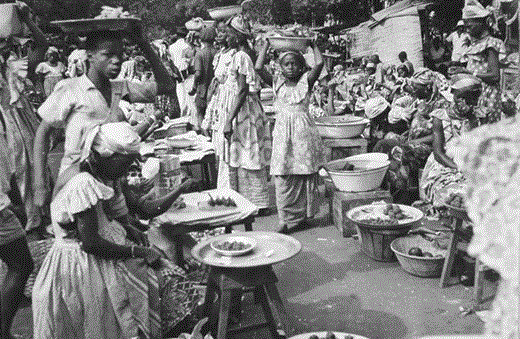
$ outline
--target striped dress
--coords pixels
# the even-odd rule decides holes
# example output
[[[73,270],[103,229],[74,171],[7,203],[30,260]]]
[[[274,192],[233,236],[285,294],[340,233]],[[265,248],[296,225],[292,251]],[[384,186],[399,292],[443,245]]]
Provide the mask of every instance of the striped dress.
[[[58,225],[73,220],[73,215],[92,208],[96,211],[100,236],[109,241],[121,245],[131,245],[126,238],[126,231],[117,221],[108,219],[102,203],[114,197],[114,190],[95,179],[89,174],[84,172],[73,177],[56,196],[51,205],[51,211],[56,241],[44,261],[36,279],[33,290],[33,317],[35,338],[82,338],[86,339],[143,338],[159,338],[193,311],[203,297],[203,291],[196,282],[190,281],[183,270],[164,260],[158,273],[145,265],[141,259],[103,259],[83,251],[75,230],[67,231]]]

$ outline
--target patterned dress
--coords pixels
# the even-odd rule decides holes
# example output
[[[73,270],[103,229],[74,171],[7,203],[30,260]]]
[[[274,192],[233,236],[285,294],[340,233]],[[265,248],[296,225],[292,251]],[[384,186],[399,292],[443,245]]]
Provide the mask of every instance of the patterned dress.
[[[309,113],[310,94],[308,77],[309,73],[305,73],[294,87],[289,85],[283,77],[275,79],[274,84],[276,121],[273,133],[273,153],[272,153],[270,174],[275,176],[275,184],[279,221],[282,226],[293,227],[302,221],[315,215],[319,206],[317,187],[318,179],[317,173],[321,165],[326,162],[320,137]]]
[[[502,40],[492,37],[487,33],[480,39],[472,42],[466,53],[466,57],[468,58],[467,69],[473,73],[488,73],[489,63],[486,57],[487,49],[493,49],[498,54],[498,58],[500,62],[504,61],[506,57],[506,52],[504,43]],[[483,91],[479,98],[478,103],[477,116],[480,118],[484,118],[490,123],[496,122],[502,118],[501,102],[500,87],[499,83],[494,84],[490,84],[483,82]]]
[[[434,207],[441,207],[445,203],[447,198],[453,193],[462,193],[466,189],[464,175],[458,170],[447,167],[438,162],[435,158],[433,151],[428,158],[419,184],[421,188],[425,193],[427,201],[433,204]],[[439,109],[434,111],[430,114],[432,118],[437,118],[442,121],[444,130],[444,136],[447,149],[451,141],[456,139],[464,132],[470,130],[470,125],[468,120],[463,120],[454,114],[450,114],[453,109]]]
[[[197,282],[191,281],[182,269],[165,260],[161,262],[162,268],[157,272],[145,265],[141,259],[103,259],[83,251],[76,228],[71,227],[65,228],[59,225],[71,224],[75,214],[94,208],[97,216],[100,237],[120,245],[132,245],[127,239],[125,229],[114,219],[110,218],[110,211],[107,202],[114,197],[114,189],[97,180],[88,173],[83,172],[72,178],[56,196],[51,206],[54,231],[56,239],[45,259],[36,279],[33,290],[33,309],[34,331],[36,338],[83,338],[87,339],[142,338],[139,333],[150,339],[159,338],[193,311],[203,298],[204,289],[199,287]]]
[[[267,175],[266,168],[268,161],[266,150],[269,138],[267,118],[262,108],[257,91],[259,84],[252,61],[248,54],[243,51],[232,50],[224,62],[223,72],[221,76],[224,81],[220,86],[219,93],[218,119],[214,142],[218,154],[225,163],[229,165],[230,175],[230,187],[242,194],[249,200],[261,208],[268,207]],[[226,140],[223,135],[225,124],[238,97],[238,75],[245,75],[249,91],[244,103],[232,124],[233,133],[230,141]]]
[[[474,224],[474,235],[468,249],[469,253],[478,257],[486,265],[498,271],[501,278],[498,291],[494,300],[491,312],[485,321],[486,325],[485,336],[491,338],[519,338],[519,276],[520,250],[519,246],[520,228],[520,159],[520,121],[513,118],[504,120],[496,124],[480,127],[467,134],[447,149],[448,155],[452,156],[467,178],[468,187],[465,201],[469,216]]]

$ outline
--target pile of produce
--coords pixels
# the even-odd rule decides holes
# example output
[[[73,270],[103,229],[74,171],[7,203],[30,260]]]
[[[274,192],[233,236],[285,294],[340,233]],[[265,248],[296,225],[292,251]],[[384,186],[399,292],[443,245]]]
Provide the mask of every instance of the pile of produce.
[[[428,257],[443,258],[444,256],[440,254],[436,254],[435,256],[431,253],[422,249],[419,247],[413,247],[408,250],[408,255],[409,255],[417,257]]]
[[[384,211],[384,214],[389,216],[391,220],[396,220],[396,221],[405,219],[410,218],[409,216],[405,215],[399,205],[393,204],[388,204]]]
[[[210,199],[208,202],[209,206],[221,206],[236,207],[237,205],[234,200],[230,197],[226,198],[222,197],[218,197],[214,198],[210,195]]]
[[[346,335],[342,338],[338,338],[334,333],[329,331],[324,338],[321,338],[315,334],[312,335],[308,338],[311,339],[354,339],[354,336],[350,335]]]
[[[117,7],[117,8],[106,6],[102,6],[102,10],[100,14],[94,18],[97,19],[105,19],[124,18],[135,18],[128,11],[124,11],[122,7]]]
[[[387,226],[398,225],[400,220],[410,219],[411,217],[406,215],[399,205],[393,204],[388,204],[383,211],[383,214],[389,218],[379,216],[375,216],[364,219],[358,220],[368,224],[382,226]]]
[[[251,244],[249,244],[239,241],[223,241],[225,242],[214,244],[215,249],[216,248],[225,251],[241,251],[251,247]]]

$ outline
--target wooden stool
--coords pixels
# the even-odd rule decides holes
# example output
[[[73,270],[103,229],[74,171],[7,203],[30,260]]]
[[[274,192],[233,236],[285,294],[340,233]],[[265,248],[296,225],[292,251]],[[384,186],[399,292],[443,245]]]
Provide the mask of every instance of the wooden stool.
[[[353,155],[367,153],[368,145],[368,140],[362,137],[356,137],[358,138],[344,139],[340,139],[322,138],[324,146],[331,149],[331,160],[344,157],[345,154],[341,154],[336,158],[334,153],[344,153],[345,148],[350,154],[348,155]]]
[[[469,222],[471,221],[465,211],[449,208],[448,209],[453,228],[453,233],[448,246],[448,251],[446,256],[440,281],[440,287],[444,288],[450,285],[450,280],[454,262],[458,250],[467,251],[467,241],[463,242],[465,237],[462,231],[462,226],[464,222]],[[475,304],[474,309],[478,309],[483,300],[483,273],[486,267],[477,257],[475,260],[475,271],[473,299]]]
[[[284,304],[279,294],[275,284],[278,280],[273,270],[271,265],[247,268],[233,268],[211,267],[209,274],[206,298],[205,310],[209,315],[211,308],[211,304],[218,292],[220,296],[218,300],[219,305],[218,326],[218,330],[217,339],[228,339],[228,334],[237,333],[241,333],[266,327],[269,328],[272,338],[280,339],[287,337],[291,330]],[[264,323],[257,324],[231,329],[228,328],[230,311],[232,306],[231,301],[233,293],[247,293],[249,292],[255,292],[255,298],[261,305],[265,319]],[[271,309],[271,302],[277,314],[277,319],[276,321]],[[281,334],[278,329],[279,325],[283,329]]]

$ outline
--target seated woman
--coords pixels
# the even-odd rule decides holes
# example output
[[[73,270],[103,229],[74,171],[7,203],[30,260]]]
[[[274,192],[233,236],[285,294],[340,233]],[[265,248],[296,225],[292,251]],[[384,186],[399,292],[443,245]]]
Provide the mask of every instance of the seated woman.
[[[33,288],[33,313],[35,338],[158,338],[167,332],[193,312],[203,297],[203,291],[196,281],[191,281],[183,270],[162,258],[160,252],[151,247],[136,245],[128,240],[126,230],[114,216],[113,206],[110,202],[116,195],[118,180],[125,175],[130,165],[136,158],[139,148],[140,138],[127,122],[117,122],[94,127],[82,138],[81,146],[80,171],[71,178],[55,196],[51,205],[52,222],[56,239],[39,272]]]
[[[431,112],[438,109],[445,109],[450,105],[445,97],[435,90],[435,76],[433,72],[424,70],[418,72],[408,80],[404,88],[408,95],[395,99],[392,108],[388,114],[388,122],[394,124],[405,121],[409,124],[409,128],[404,133],[388,135],[374,146],[373,151],[387,153],[394,164],[390,168],[386,183],[393,195],[398,197],[400,192],[407,194],[409,187],[418,187],[418,175],[419,169],[423,168],[429,155],[432,151],[433,137]]]
[[[449,196],[454,193],[461,193],[465,190],[464,178],[457,166],[449,156],[445,153],[446,146],[452,140],[454,140],[464,132],[472,129],[478,125],[479,121],[475,114],[475,108],[482,89],[481,81],[476,77],[469,75],[460,75],[455,79],[452,86],[453,102],[452,106],[448,109],[437,109],[430,114],[432,118],[433,138],[433,152],[429,157],[427,161],[419,184],[421,188],[425,193],[425,200],[430,203],[435,207],[441,207]]]

